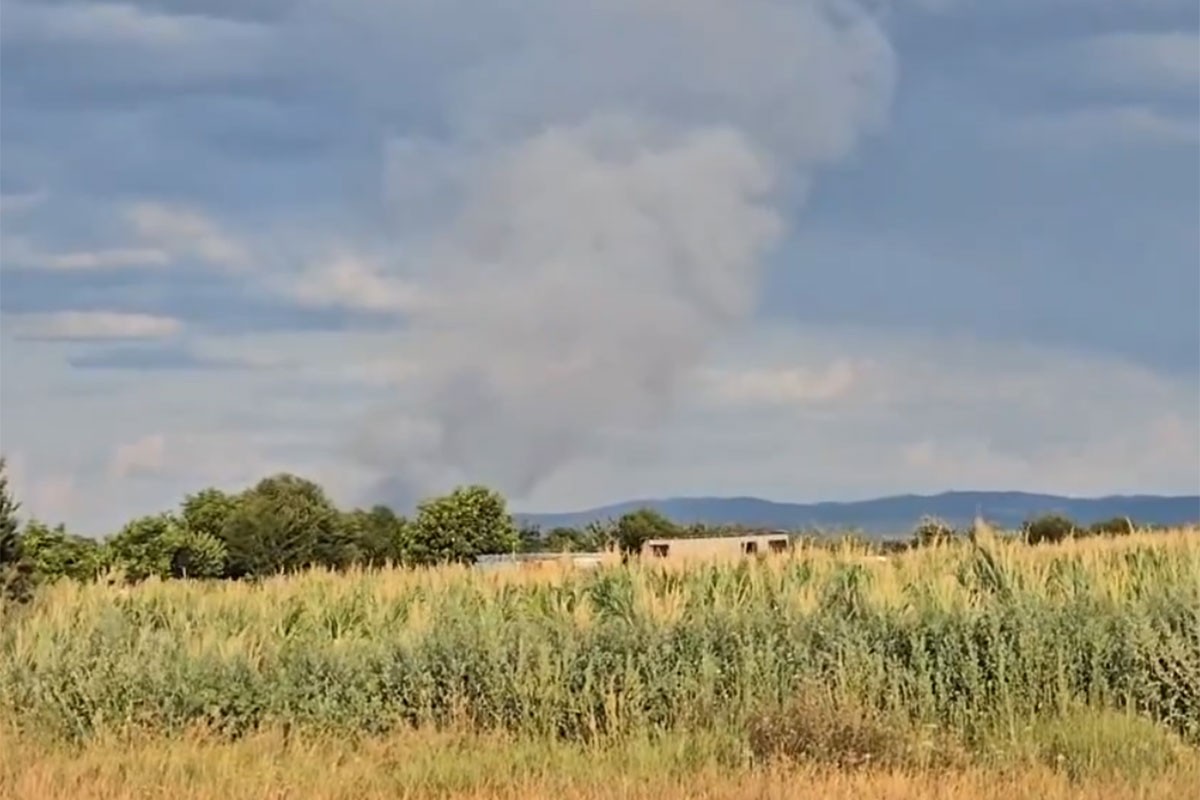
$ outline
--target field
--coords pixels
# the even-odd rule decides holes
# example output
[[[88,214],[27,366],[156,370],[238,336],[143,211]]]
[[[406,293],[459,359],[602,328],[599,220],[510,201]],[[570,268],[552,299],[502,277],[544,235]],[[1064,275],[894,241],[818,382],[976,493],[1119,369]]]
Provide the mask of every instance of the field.
[[[151,580],[138,586],[55,584],[24,608],[0,611],[0,752],[0,795],[18,797],[775,797],[1171,797],[1200,782],[1200,536],[1193,530],[1083,540],[1035,547],[994,539],[921,549],[883,560],[849,548],[727,563],[483,572],[462,568],[307,573],[254,583]]]

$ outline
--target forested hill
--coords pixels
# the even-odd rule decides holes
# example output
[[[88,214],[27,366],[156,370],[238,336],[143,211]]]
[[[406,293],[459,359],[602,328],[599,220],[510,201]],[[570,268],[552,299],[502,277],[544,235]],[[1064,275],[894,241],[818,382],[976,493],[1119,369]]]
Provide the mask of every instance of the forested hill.
[[[966,526],[979,514],[993,524],[1013,528],[1032,516],[1057,512],[1085,525],[1123,515],[1141,524],[1172,525],[1200,522],[1200,496],[1166,496],[1144,495],[1079,498],[1018,492],[958,491],[928,496],[902,495],[855,502],[785,503],[750,497],[710,497],[651,499],[625,502],[576,512],[556,513],[524,513],[514,515],[521,524],[536,524],[545,529],[561,526],[576,527],[616,517],[635,508],[651,507],[680,524],[699,523],[794,529],[816,527],[826,529],[854,528],[880,535],[909,533],[924,514],[939,517],[956,526]]]

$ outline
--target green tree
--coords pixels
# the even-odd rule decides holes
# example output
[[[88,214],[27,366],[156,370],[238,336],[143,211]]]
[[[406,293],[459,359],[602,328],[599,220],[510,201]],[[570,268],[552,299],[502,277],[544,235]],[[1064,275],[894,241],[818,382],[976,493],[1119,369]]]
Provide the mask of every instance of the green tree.
[[[128,580],[139,581],[154,575],[163,579],[174,578],[214,578],[223,576],[227,552],[223,542],[211,533],[191,530],[176,516],[169,514],[158,514],[133,520],[106,544],[112,561],[124,570]]]
[[[267,477],[239,496],[221,531],[221,537],[228,550],[227,573],[230,577],[260,577],[319,565],[343,568],[353,562],[357,556],[348,527],[343,525],[338,511],[316,483],[287,473]]]
[[[0,601],[6,600],[23,602],[31,598],[34,581],[33,565],[26,556],[23,540],[16,514],[20,505],[9,489],[5,459],[0,456]]]
[[[223,541],[212,534],[190,530],[184,526],[180,526],[171,538],[170,576],[176,578],[212,579],[224,577],[227,558],[227,549]]]
[[[603,521],[593,520],[586,525],[585,529],[593,547],[600,551],[609,551],[617,542],[616,529],[616,523],[609,518]]]
[[[647,540],[662,538],[675,538],[678,532],[677,526],[662,514],[651,508],[642,508],[626,513],[618,519],[616,527],[616,540],[624,561],[640,553]]]
[[[595,544],[590,534],[580,529],[569,527],[556,527],[547,534],[545,544],[547,550],[554,552],[585,552],[593,549]]]
[[[14,565],[22,559],[19,525],[17,514],[20,504],[11,493],[8,483],[6,460],[0,456],[0,566]]]
[[[200,534],[207,534],[221,540],[227,522],[237,507],[240,497],[215,488],[206,488],[194,494],[186,495],[181,507],[181,516],[184,526],[190,531]]]
[[[52,582],[63,577],[81,581],[94,580],[102,565],[102,551],[99,543],[93,539],[69,534],[61,523],[53,528],[35,519],[29,519],[26,524],[22,537],[22,547],[26,558],[31,562],[34,572],[38,577]]]
[[[457,488],[448,495],[423,501],[419,505],[409,541],[408,558],[413,564],[432,564],[448,562],[472,563],[479,555],[515,552],[519,540],[516,526],[506,509],[506,502],[502,495],[483,486],[473,485]]]
[[[938,518],[925,516],[918,524],[913,533],[912,544],[918,547],[924,547],[948,544],[956,540],[958,534],[950,524]]]
[[[408,523],[402,516],[398,516],[390,507],[377,505],[368,510],[357,509],[344,514],[340,524],[344,527],[357,555],[357,562],[369,566],[383,566],[387,564],[399,564],[404,561],[408,535]]]
[[[543,547],[543,537],[539,526],[535,524],[529,524],[521,527],[518,533],[518,551],[524,553],[533,553],[541,551]]]
[[[1088,532],[1090,535],[1105,536],[1122,536],[1132,534],[1137,530],[1137,526],[1127,517],[1115,517],[1110,519],[1094,523],[1089,527]]]
[[[1056,543],[1075,537],[1080,532],[1075,523],[1069,518],[1061,514],[1052,513],[1039,516],[1027,521],[1023,527],[1024,540],[1029,544]]]

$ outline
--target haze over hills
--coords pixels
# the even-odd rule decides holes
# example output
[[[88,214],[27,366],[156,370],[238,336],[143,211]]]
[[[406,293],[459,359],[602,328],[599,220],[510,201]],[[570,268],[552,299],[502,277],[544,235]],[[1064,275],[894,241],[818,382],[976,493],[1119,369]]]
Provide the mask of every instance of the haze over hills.
[[[513,514],[520,524],[537,524],[544,530],[557,526],[580,526],[618,516],[638,508],[651,507],[678,523],[737,524],[759,527],[785,528],[856,529],[881,536],[908,534],[923,515],[937,516],[956,526],[966,526],[979,514],[993,524],[1006,528],[1016,527],[1032,516],[1053,512],[1062,513],[1084,525],[1122,515],[1144,524],[1176,525],[1200,522],[1200,495],[1177,496],[1139,495],[1081,498],[1008,491],[954,491],[933,495],[902,495],[850,502],[786,503],[751,497],[686,497],[629,501],[575,512]]]

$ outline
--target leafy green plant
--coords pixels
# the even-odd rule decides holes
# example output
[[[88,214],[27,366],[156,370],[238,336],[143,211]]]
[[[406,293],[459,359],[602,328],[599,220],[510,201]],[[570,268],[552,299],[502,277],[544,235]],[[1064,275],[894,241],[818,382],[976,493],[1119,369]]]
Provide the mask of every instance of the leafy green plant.
[[[662,514],[650,508],[641,508],[622,515],[616,523],[615,537],[623,559],[639,554],[647,541],[660,538],[673,538],[678,532],[677,527]]]
[[[167,513],[139,518],[128,524],[106,544],[113,566],[119,567],[130,581],[140,581],[152,576],[162,578],[218,578],[224,574],[227,552],[224,543],[209,532],[191,530],[176,517]]]
[[[1053,513],[1036,517],[1026,522],[1022,529],[1024,540],[1029,544],[1034,545],[1046,543],[1057,543],[1075,537],[1079,531],[1078,526],[1070,519],[1062,515]]]
[[[318,565],[339,568],[352,564],[357,559],[353,541],[337,510],[318,484],[295,475],[279,474],[264,479],[238,496],[220,531],[219,537],[227,548],[227,572],[230,577],[262,577]]]
[[[366,566],[375,567],[403,563],[411,532],[409,522],[385,506],[377,505],[368,510],[357,509],[342,515],[341,523],[354,550],[356,562]]]
[[[1037,721],[1029,732],[1029,742],[1036,750],[1036,755],[1044,764],[1077,780],[1090,775],[1115,775],[1130,780],[1142,779],[1164,773],[1180,761],[1188,749],[1177,735],[1146,718],[1117,709],[1094,709],[1084,707],[1073,708],[1063,715]]]
[[[786,760],[830,765],[842,770],[861,768],[934,767],[943,768],[964,764],[967,756],[956,743],[931,731],[920,731],[899,715],[885,713],[854,698],[838,698],[817,686],[805,686],[780,709],[753,717],[748,725],[748,743],[753,756],[760,761]]]
[[[1125,536],[1136,532],[1137,528],[1133,522],[1127,517],[1115,517],[1110,519],[1094,523],[1088,529],[1088,533],[1092,535],[1109,536]]]
[[[103,566],[104,553],[99,543],[90,538],[69,534],[61,523],[52,528],[35,519],[29,519],[22,534],[22,546],[25,556],[31,563],[38,578],[50,582],[65,578],[83,581],[94,579]]]
[[[32,595],[34,580],[34,566],[27,557],[17,515],[20,505],[9,489],[5,458],[0,457],[0,603],[7,601],[20,603],[28,601]]]
[[[948,523],[938,518],[927,516],[921,519],[914,531],[912,537],[913,546],[926,547],[950,544],[959,538],[958,532]]]
[[[408,538],[406,560],[411,563],[423,565],[454,562],[472,563],[479,555],[515,552],[518,546],[518,531],[506,508],[506,502],[500,494],[483,486],[473,485],[457,488],[448,495],[424,501],[420,504]]]

